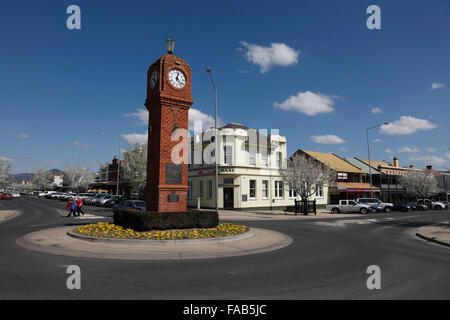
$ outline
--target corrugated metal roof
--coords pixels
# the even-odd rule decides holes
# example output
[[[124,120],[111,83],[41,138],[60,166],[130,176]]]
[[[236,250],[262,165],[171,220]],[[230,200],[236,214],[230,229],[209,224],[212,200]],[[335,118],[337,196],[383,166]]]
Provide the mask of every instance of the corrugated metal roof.
[[[311,151],[301,150],[310,156],[321,162],[325,164],[332,169],[338,172],[359,173],[365,173],[361,169],[355,166],[334,154],[332,153],[326,153]]]

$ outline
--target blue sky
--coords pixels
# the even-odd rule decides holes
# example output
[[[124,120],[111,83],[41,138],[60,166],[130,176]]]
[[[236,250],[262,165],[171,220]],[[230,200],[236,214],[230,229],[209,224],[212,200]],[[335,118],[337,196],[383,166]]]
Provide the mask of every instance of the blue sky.
[[[254,128],[277,129],[287,137],[289,154],[299,148],[367,158],[366,128],[387,121],[393,125],[371,130],[371,159],[388,160],[397,155],[401,165],[415,164],[418,168],[430,164],[439,169],[450,167],[449,138],[450,68],[450,2],[446,0],[413,1],[260,1],[0,1],[0,138],[0,158],[12,160],[14,172],[31,172],[40,167],[63,169],[79,163],[97,170],[99,163],[109,161],[118,150],[117,139],[99,134],[145,134],[146,129],[137,116],[144,107],[147,68],[165,52],[165,41],[170,34],[176,41],[175,54],[190,63],[193,74],[192,85],[193,107],[202,118],[213,115],[213,90],[205,67],[211,67],[218,90],[219,117],[225,122],[238,122]],[[76,3],[81,9],[81,30],[68,30],[66,7]],[[368,30],[366,8],[374,3],[381,8],[381,30]]]

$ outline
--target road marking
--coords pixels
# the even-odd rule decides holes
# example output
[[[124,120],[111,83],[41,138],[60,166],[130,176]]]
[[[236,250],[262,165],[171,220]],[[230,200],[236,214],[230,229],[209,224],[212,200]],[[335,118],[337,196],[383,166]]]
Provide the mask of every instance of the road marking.
[[[108,218],[104,216],[95,215],[87,213],[85,215],[73,217],[75,219],[81,219],[79,220],[88,219],[104,219]],[[68,213],[68,212],[64,210],[58,209],[58,213],[62,216],[67,217]]]

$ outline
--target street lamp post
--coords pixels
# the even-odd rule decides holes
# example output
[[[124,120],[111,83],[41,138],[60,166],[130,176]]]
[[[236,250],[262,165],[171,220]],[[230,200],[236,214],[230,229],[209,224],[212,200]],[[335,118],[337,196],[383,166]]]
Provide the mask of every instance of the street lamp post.
[[[214,125],[215,131],[215,208],[218,213],[218,158],[219,154],[218,149],[217,118],[217,89],[215,83],[211,74],[211,69],[206,67],[206,71],[209,75],[214,89],[214,94],[215,116],[215,127]]]
[[[116,188],[116,196],[120,195],[119,194],[120,175],[120,164],[121,146],[121,135],[115,135],[109,134],[102,132],[101,135],[106,136],[112,136],[118,138],[119,143],[118,156],[118,167],[117,171]]]
[[[373,186],[372,182],[371,165],[370,151],[369,134],[369,130],[375,128],[380,127],[380,126],[389,124],[389,122],[385,122],[385,123],[374,126],[367,128],[366,129],[367,146],[368,150],[368,154],[369,170],[370,188],[370,197],[373,198]]]

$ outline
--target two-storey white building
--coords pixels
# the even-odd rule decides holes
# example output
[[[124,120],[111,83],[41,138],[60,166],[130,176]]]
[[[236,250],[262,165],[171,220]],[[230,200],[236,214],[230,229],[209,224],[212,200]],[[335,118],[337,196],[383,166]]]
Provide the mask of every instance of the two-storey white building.
[[[296,197],[295,193],[286,187],[279,173],[280,168],[286,160],[286,137],[278,135],[278,130],[261,130],[251,129],[241,124],[231,123],[218,129],[219,170],[218,195],[218,209],[252,210],[281,209],[293,204]],[[215,208],[215,189],[214,130],[211,129],[191,137],[191,144],[190,163],[188,173],[188,207],[197,207],[200,201],[200,208]],[[323,198],[326,203],[326,195],[318,195],[318,199]]]

